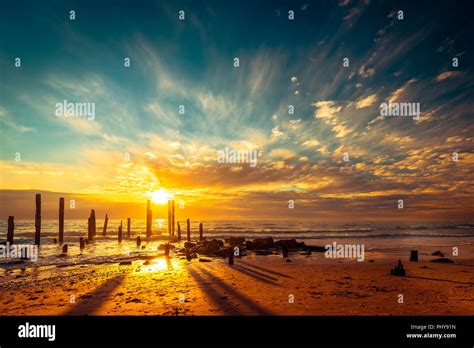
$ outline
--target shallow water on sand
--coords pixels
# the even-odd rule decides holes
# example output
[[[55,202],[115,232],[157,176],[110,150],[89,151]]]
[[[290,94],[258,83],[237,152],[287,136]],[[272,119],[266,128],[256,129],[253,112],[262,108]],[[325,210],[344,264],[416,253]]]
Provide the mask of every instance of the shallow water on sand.
[[[462,247],[465,252],[474,253],[474,224],[458,223],[440,223],[428,224],[406,223],[377,223],[337,224],[308,222],[244,221],[218,220],[220,221],[203,221],[205,238],[224,238],[232,236],[239,236],[249,239],[264,237],[272,237],[276,239],[287,239],[294,238],[307,244],[324,246],[336,242],[340,244],[363,244],[366,252],[370,252],[375,257],[387,254],[399,254],[410,248],[420,249],[427,248],[433,249],[438,248],[448,251],[448,247]],[[118,261],[126,257],[147,254],[156,254],[157,245],[168,239],[167,225],[164,219],[154,219],[152,240],[147,243],[145,239],[146,220],[132,220],[131,231],[131,239],[126,238],[126,221],[123,221],[124,240],[120,245],[117,240],[117,232],[120,220],[109,219],[107,237],[102,236],[102,221],[97,219],[97,237],[95,242],[89,245],[82,252],[79,248],[79,237],[87,237],[87,220],[65,220],[65,243],[69,244],[68,257],[61,257],[61,247],[53,241],[58,238],[58,220],[42,220],[41,247],[39,251],[39,258],[34,264],[38,266],[52,265],[87,264],[98,264]],[[17,220],[15,224],[15,244],[32,244],[34,240],[34,220]],[[6,240],[6,221],[1,221],[0,226],[0,243]],[[191,222],[192,239],[197,237],[200,221]],[[141,235],[143,248],[137,248],[135,238]],[[179,221],[182,228],[182,236],[185,236],[186,221]],[[0,258],[0,267],[5,267],[10,260]]]

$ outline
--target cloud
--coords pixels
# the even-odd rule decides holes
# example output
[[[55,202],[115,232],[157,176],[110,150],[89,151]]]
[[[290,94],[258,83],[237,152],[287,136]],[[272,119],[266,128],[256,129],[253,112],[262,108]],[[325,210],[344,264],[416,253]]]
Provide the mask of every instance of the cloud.
[[[33,127],[28,127],[21,125],[18,124],[12,120],[8,111],[4,108],[0,106],[0,122],[1,122],[6,126],[12,129],[21,133],[30,132],[34,131]]]
[[[344,21],[351,22],[352,18],[353,20],[360,12],[359,8],[353,7],[355,8],[350,9],[348,14],[344,17]],[[353,23],[349,23],[351,24]]]
[[[289,127],[294,131],[296,131],[301,128],[301,122],[302,120],[300,119],[296,119],[298,120],[290,120],[289,123]]]
[[[406,82],[407,83],[393,92],[392,93],[389,98],[389,102],[394,102],[398,101],[400,97],[404,94],[405,94],[409,87],[409,86],[418,81],[414,78],[413,78]]]
[[[295,157],[295,153],[289,150],[285,149],[274,149],[276,150],[272,150],[270,154],[270,157],[275,158],[281,158],[285,160]]]
[[[368,68],[364,65],[360,67],[358,71],[358,75],[359,75],[364,78],[367,78],[373,76],[375,73],[375,69],[373,68]]]
[[[458,71],[447,71],[438,75],[434,80],[437,82],[438,82],[451,78],[462,76],[462,73]]]
[[[448,142],[462,142],[466,140],[468,140],[463,137],[459,136],[451,136],[453,137],[449,137],[445,140]]]
[[[178,114],[178,108],[172,111],[158,102],[152,102],[145,105],[144,108],[145,111],[151,114],[164,124],[172,124],[176,126],[174,127],[178,127],[182,124],[182,120]]]
[[[384,116],[380,115],[378,116],[374,119],[370,121],[367,125],[369,126],[377,122],[378,121],[384,120]]]
[[[321,143],[317,140],[313,139],[314,140],[308,140],[303,143],[303,146],[310,147],[316,147]]]
[[[340,112],[342,108],[341,106],[335,106],[335,102],[331,101],[321,101],[319,102],[313,103],[312,105],[316,107],[315,116],[316,118],[327,119],[333,118],[336,114]]]
[[[272,139],[285,138],[285,133],[281,131],[279,126],[276,126],[272,128],[272,132],[271,137]]]
[[[277,50],[261,49],[249,56],[241,58],[241,71],[239,84],[247,84],[250,96],[257,98],[265,94],[273,84],[279,73],[279,67],[285,62],[285,56],[281,51]]]
[[[436,60],[426,61],[426,70],[414,69],[413,52],[430,35],[434,35],[431,12],[419,20],[415,33],[395,20],[385,20],[386,8],[381,8],[382,28],[373,23],[351,28],[362,15],[367,3],[341,0],[335,16],[344,15],[344,22],[328,15],[326,30],[308,33],[310,45],[304,46],[306,39],[293,42],[284,35],[258,44],[259,40],[240,45],[238,50],[219,39],[216,33],[229,33],[229,42],[240,42],[226,26],[227,21],[212,13],[213,20],[206,20],[209,9],[203,9],[195,37],[179,21],[176,28],[163,23],[169,31],[157,36],[146,32],[122,38],[117,42],[107,40],[98,45],[83,40],[100,42],[100,33],[68,42],[67,46],[76,46],[73,56],[76,71],[63,61],[40,71],[36,80],[29,76],[25,85],[14,75],[3,85],[11,85],[5,108],[11,115],[0,109],[0,124],[13,129],[6,132],[7,150],[32,135],[26,151],[33,154],[39,142],[44,155],[36,157],[40,163],[2,163],[2,187],[45,189],[116,196],[125,202],[158,187],[169,189],[202,211],[199,218],[224,210],[237,212],[240,218],[259,214],[272,217],[287,216],[273,207],[288,198],[282,187],[301,187],[300,209],[290,217],[307,217],[317,207],[321,214],[346,218],[355,210],[362,218],[387,217],[396,196],[409,193],[421,208],[411,211],[438,215],[443,205],[450,213],[452,202],[468,206],[472,191],[468,184],[472,177],[472,128],[470,116],[469,72],[452,71],[426,77],[430,71],[439,72],[446,68]],[[400,118],[384,118],[366,110],[382,99],[418,101],[427,108],[418,122]],[[65,98],[72,101],[96,101],[100,113],[95,121],[55,119],[51,105]],[[216,151],[227,146],[236,150],[256,149],[259,155],[257,167],[217,165]],[[121,62],[111,52],[121,52],[133,58],[131,70],[115,69]],[[348,51],[351,57],[351,68],[342,70],[339,57],[346,57]],[[232,70],[229,57],[241,57],[241,68]],[[289,104],[295,105],[299,114],[290,119],[286,110]],[[448,43],[453,49],[462,41],[453,28],[454,44]],[[341,166],[341,154],[347,150],[351,160]],[[454,164],[450,158],[453,151],[459,152],[461,160]],[[38,52],[38,63],[51,60]],[[123,152],[130,152],[131,161],[124,163]],[[100,60],[87,52],[104,52]],[[179,116],[178,107],[185,104],[186,113]],[[175,24],[175,10],[170,8],[169,16]],[[432,83],[444,81],[455,78],[456,83]],[[378,11],[375,3],[370,9],[372,15]],[[309,5],[308,16],[317,10]],[[194,45],[179,45],[194,39]],[[417,79],[406,80],[416,72]],[[434,37],[429,42],[443,42]],[[33,134],[22,134],[35,129]]]
[[[356,109],[359,109],[367,107],[373,105],[377,100],[377,95],[375,94],[373,94],[366,97],[359,99],[356,104]]]
[[[340,138],[344,137],[354,131],[351,129],[347,127],[343,124],[338,124],[333,126],[332,130],[336,133],[336,137]]]

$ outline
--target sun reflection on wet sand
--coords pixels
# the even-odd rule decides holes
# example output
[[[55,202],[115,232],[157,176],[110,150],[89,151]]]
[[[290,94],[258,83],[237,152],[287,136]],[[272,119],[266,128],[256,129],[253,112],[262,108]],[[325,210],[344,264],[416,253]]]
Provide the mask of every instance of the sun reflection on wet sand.
[[[158,258],[151,260],[149,265],[143,266],[142,271],[149,272],[153,272],[165,270],[175,270],[179,268],[179,264],[174,260],[168,260],[164,258]]]

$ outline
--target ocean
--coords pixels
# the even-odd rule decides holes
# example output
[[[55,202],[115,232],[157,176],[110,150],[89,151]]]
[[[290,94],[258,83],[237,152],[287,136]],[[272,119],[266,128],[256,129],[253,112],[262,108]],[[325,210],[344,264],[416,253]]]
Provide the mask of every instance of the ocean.
[[[374,259],[378,254],[399,253],[408,249],[429,249],[449,252],[453,246],[474,253],[474,224],[453,222],[445,223],[358,223],[350,224],[320,223],[304,221],[255,221],[209,220],[204,222],[204,236],[209,239],[239,236],[249,239],[264,237],[272,237],[276,239],[295,239],[310,245],[324,246],[335,241],[339,244],[364,244],[366,252],[372,253]],[[153,226],[153,239],[147,244],[145,240],[146,220],[132,220],[130,240],[126,238],[126,220],[122,220],[124,240],[120,246],[117,241],[117,233],[120,220],[109,219],[107,237],[102,237],[103,220],[97,219],[97,240],[82,251],[79,248],[79,237],[87,237],[87,220],[70,220],[65,220],[64,232],[64,242],[69,246],[68,257],[58,257],[61,253],[61,247],[53,241],[58,238],[58,220],[42,220],[41,246],[37,265],[78,264],[88,264],[114,262],[124,257],[140,254],[155,253],[158,245],[167,239],[168,230],[165,219],[155,219]],[[34,220],[17,220],[15,224],[15,244],[34,244]],[[7,225],[3,219],[0,224],[0,242],[6,241]],[[200,221],[191,221],[191,237],[197,239]],[[145,249],[136,248],[135,236],[142,236],[142,245],[146,245]],[[186,221],[177,221],[181,224],[182,238],[186,239]],[[5,267],[9,264],[8,259],[0,259],[0,267]]]

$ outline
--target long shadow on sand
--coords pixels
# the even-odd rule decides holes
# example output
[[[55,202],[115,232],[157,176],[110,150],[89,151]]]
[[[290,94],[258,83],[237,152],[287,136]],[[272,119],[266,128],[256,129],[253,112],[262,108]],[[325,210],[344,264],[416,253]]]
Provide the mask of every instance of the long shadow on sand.
[[[449,282],[458,284],[469,285],[474,285],[474,283],[470,282],[463,282],[446,279],[435,278],[416,276],[404,276],[407,278],[412,278],[428,280],[438,281]]]
[[[255,270],[236,264],[230,269],[242,273],[247,276],[270,285],[277,286],[281,286],[277,283],[276,282],[277,280],[278,279],[264,274]]]
[[[250,308],[253,312],[259,315],[271,315],[271,313],[262,307],[255,303],[250,299],[222,281],[222,280],[216,277],[202,267],[201,266],[200,270],[211,282],[219,287],[224,291],[230,294],[234,298],[241,302],[243,304]]]
[[[210,298],[212,302],[221,309],[224,313],[232,315],[242,315],[243,313],[237,308],[228,302],[227,301],[227,305],[224,305],[224,300],[225,296],[209,285],[207,281],[203,278],[193,269],[189,269],[188,272],[196,281],[202,289]]]
[[[252,264],[245,261],[240,260],[238,263],[239,263],[239,265],[243,264],[249,267],[251,267],[257,269],[261,271],[275,275],[286,278],[292,278],[292,277],[286,274],[285,274],[271,270],[268,269],[263,267]]]
[[[86,299],[91,298],[86,302],[83,300],[78,302],[75,306],[68,311],[62,314],[65,315],[91,315],[95,311],[101,307],[109,298],[116,288],[120,286],[124,280],[127,275],[123,274],[107,280],[100,286],[95,290],[87,294],[82,296]]]
[[[463,266],[474,267],[474,265],[470,264],[459,263],[455,263],[450,265]]]

